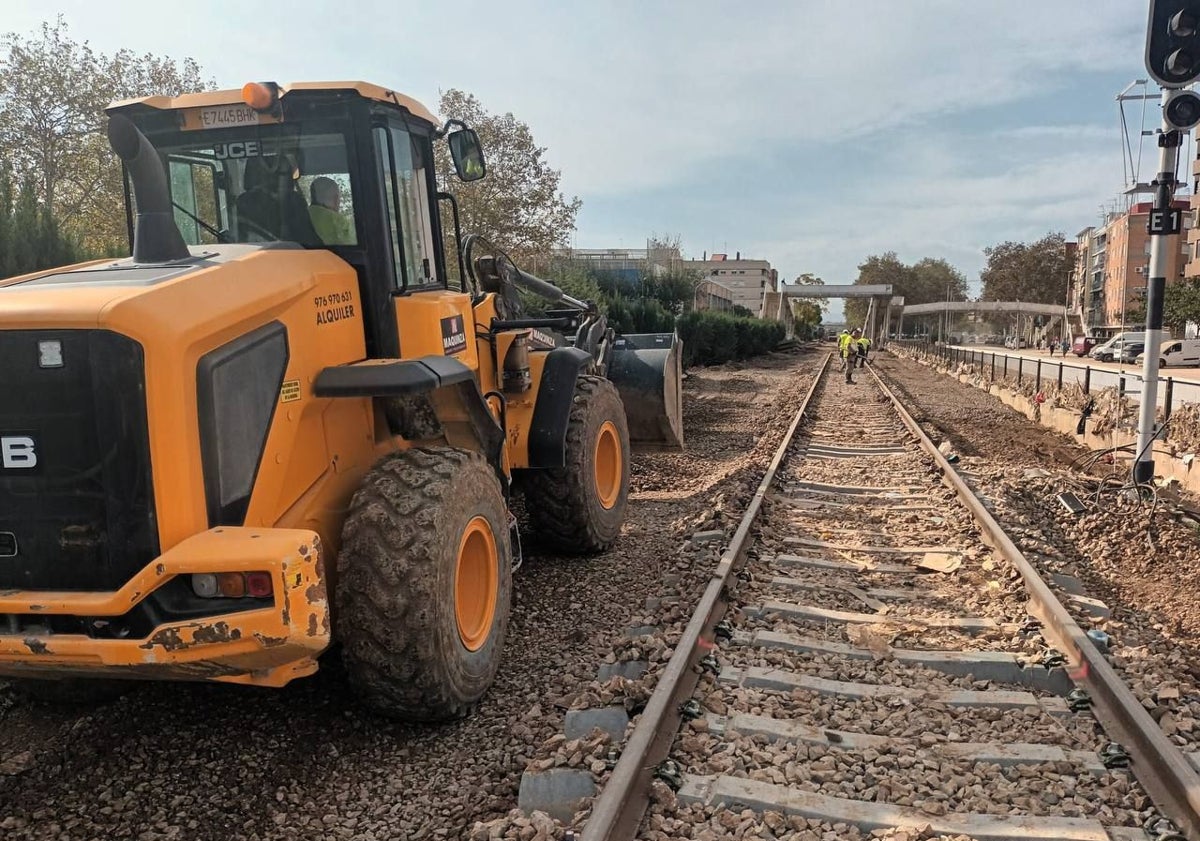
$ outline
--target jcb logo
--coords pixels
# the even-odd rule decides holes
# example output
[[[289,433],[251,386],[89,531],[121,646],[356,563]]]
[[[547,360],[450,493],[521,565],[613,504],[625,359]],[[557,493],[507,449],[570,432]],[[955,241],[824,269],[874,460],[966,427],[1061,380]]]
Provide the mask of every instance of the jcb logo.
[[[38,463],[34,439],[28,436],[20,435],[0,436],[0,465],[5,469],[31,469],[36,467]]]

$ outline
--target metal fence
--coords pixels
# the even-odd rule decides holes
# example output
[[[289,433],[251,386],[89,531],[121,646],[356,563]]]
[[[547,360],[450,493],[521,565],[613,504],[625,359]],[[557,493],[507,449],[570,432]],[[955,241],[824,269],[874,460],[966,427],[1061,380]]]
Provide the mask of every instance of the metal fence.
[[[893,340],[889,344],[916,349],[935,356],[949,365],[972,364],[989,372],[992,379],[1015,379],[1018,385],[1031,380],[1037,390],[1053,385],[1061,389],[1064,384],[1077,383],[1086,395],[1107,387],[1117,388],[1121,396],[1139,404],[1143,380],[1140,371],[1118,371],[1054,358],[1036,359],[989,350],[944,345],[915,340]],[[1163,408],[1166,417],[1185,403],[1200,403],[1200,371],[1196,381],[1180,380],[1172,376],[1160,376],[1156,405]]]

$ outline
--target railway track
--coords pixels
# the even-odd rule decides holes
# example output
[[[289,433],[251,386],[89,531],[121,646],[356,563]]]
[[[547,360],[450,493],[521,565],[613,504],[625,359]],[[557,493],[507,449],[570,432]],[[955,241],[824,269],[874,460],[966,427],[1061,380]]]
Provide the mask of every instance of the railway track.
[[[841,384],[827,359],[764,478],[583,828],[582,841],[614,841],[625,838],[838,838],[908,832],[910,837],[1089,840],[1200,838],[1200,781],[1189,759],[1168,741],[1089,638],[963,480],[871,370],[860,372],[856,385]]]

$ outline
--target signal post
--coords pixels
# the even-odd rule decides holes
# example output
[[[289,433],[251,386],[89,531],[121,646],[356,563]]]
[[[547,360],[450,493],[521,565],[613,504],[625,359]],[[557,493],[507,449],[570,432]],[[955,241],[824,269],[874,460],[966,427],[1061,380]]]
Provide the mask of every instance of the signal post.
[[[1152,483],[1154,471],[1153,443],[1160,431],[1156,427],[1157,391],[1165,286],[1171,248],[1178,248],[1178,236],[1182,227],[1182,213],[1171,206],[1177,182],[1178,150],[1184,133],[1200,123],[1200,97],[1194,91],[1183,89],[1200,76],[1200,3],[1193,0],[1151,0],[1147,33],[1146,66],[1149,73],[1162,87],[1162,126],[1158,139],[1160,154],[1148,229],[1151,241],[1150,269],[1147,284],[1143,385],[1133,477],[1135,484]]]

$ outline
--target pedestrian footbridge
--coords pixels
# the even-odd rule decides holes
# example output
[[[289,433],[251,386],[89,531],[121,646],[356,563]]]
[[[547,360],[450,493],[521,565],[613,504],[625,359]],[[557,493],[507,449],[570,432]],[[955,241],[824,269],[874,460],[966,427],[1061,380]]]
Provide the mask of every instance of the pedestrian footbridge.
[[[915,317],[925,315],[938,315],[946,313],[1003,313],[1029,315],[1064,316],[1065,307],[1061,304],[1048,304],[1017,301],[1013,302],[995,301],[944,301],[903,306],[902,312],[903,316]]]

